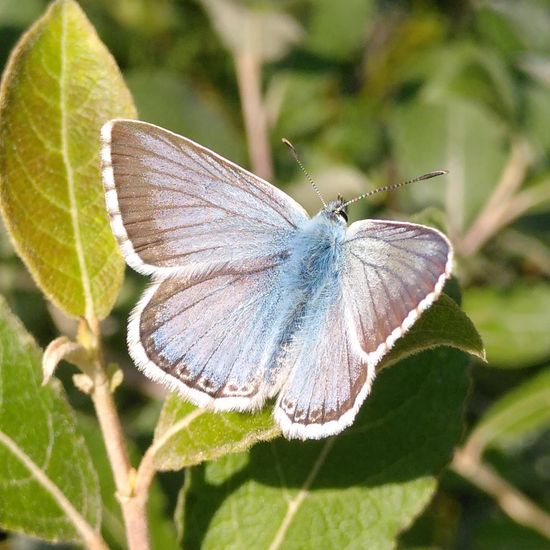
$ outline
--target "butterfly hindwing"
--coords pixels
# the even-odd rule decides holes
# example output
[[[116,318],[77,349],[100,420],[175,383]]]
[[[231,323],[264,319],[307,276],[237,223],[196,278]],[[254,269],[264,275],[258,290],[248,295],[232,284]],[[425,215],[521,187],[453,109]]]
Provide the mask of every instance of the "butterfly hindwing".
[[[220,410],[242,410],[260,407],[270,391],[265,382],[265,372],[276,337],[275,325],[282,293],[277,283],[281,266],[274,265],[261,270],[247,273],[229,271],[190,279],[169,278],[153,284],[133,313],[129,326],[129,348],[134,361],[150,377],[167,385],[200,406],[211,405]]]
[[[308,322],[297,335],[290,353],[291,365],[288,379],[281,389],[275,412],[275,417],[286,437],[306,439],[324,437],[338,433],[353,421],[356,413],[355,404],[357,395],[361,390],[368,391],[374,375],[374,367],[369,369],[347,313],[341,287],[332,294],[330,301],[322,298],[311,304],[311,310],[315,312],[315,322]]]
[[[229,263],[235,266],[256,262],[259,258],[275,256],[285,248],[288,237],[308,217],[303,208],[287,195],[270,184],[194,142],[151,124],[129,120],[113,120],[102,128],[102,163],[106,202],[113,230],[128,264],[141,273],[158,275],[195,274]]]

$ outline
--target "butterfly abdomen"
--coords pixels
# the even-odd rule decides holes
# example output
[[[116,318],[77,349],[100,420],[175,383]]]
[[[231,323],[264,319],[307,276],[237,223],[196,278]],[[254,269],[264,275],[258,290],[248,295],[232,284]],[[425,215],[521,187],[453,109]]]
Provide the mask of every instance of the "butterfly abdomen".
[[[281,284],[284,296],[279,319],[279,335],[275,353],[268,370],[268,376],[271,380],[271,385],[275,384],[273,377],[291,363],[303,345],[302,334],[304,326],[315,327],[315,318],[322,318],[333,297],[339,294],[336,287],[340,284],[343,263],[342,256],[342,247],[345,237],[345,225],[326,215],[324,211],[310,220],[295,233],[291,256],[281,274]]]

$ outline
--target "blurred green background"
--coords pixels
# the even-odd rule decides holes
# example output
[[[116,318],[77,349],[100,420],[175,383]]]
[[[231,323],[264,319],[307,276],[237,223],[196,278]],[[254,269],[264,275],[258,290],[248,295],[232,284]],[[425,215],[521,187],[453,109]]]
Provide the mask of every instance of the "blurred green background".
[[[550,376],[550,296],[550,2],[542,0],[450,1],[300,0],[229,2],[222,0],[81,0],[80,4],[119,63],[135,99],[141,118],[182,134],[251,169],[241,106],[243,78],[234,68],[247,55],[261,71],[261,92],[275,182],[302,203],[313,215],[321,205],[280,138],[291,140],[328,201],[342,193],[346,198],[435,169],[449,169],[451,174],[388,194],[379,194],[352,207],[351,218],[384,217],[421,221],[445,229],[457,249],[456,273],[463,290],[463,305],[485,339],[489,365],[472,365],[473,382],[466,420],[465,437],[501,398],[515,402],[510,414],[524,421],[490,437],[484,449],[486,462],[542,509],[550,510]],[[510,520],[492,499],[450,471],[442,476],[440,490],[429,508],[401,538],[402,548],[550,549],[550,540]],[[129,270],[116,308],[104,324],[107,358],[121,363],[127,378],[119,397],[127,432],[139,441],[149,440],[158,412],[162,390],[145,380],[131,365],[125,346],[126,319],[146,281]],[[73,322],[45,302],[2,232],[0,236],[0,290],[43,347],[60,332],[74,331]],[[0,0],[0,67],[23,31],[46,9],[45,0]],[[529,412],[529,387],[538,392],[539,405]],[[88,400],[72,389],[71,400],[86,409]],[[513,401],[514,389],[521,386],[526,398]],[[71,373],[67,367],[62,373],[68,380]]]

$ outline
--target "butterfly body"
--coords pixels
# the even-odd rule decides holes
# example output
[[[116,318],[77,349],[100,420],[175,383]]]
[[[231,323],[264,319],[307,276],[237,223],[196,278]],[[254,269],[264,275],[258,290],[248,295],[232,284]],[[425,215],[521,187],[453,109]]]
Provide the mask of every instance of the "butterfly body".
[[[136,364],[148,377],[161,382],[197,405],[220,410],[250,411],[262,407],[268,398],[277,397],[274,416],[286,437],[319,438],[338,433],[353,422],[360,406],[368,394],[380,359],[438,296],[451,269],[452,249],[446,237],[434,229],[408,223],[365,219],[347,226],[347,214],[342,199],[330,203],[312,218],[286,194],[229,161],[191,141],[150,124],[121,120],[108,122],[102,130],[103,178],[112,230],[129,265],[141,273],[153,276],[152,284],[131,314],[128,330],[129,351]]]
[[[275,395],[280,389],[281,384],[304,344],[303,327],[316,327],[316,318],[322,318],[332,297],[337,294],[341,279],[342,261],[342,246],[345,239],[345,221],[340,217],[325,209],[297,229],[295,233],[289,240],[290,252],[287,260],[281,266],[276,286],[281,289],[281,300],[278,306],[278,314],[274,320],[277,335],[273,347],[273,356],[267,361],[265,378],[269,397]]]

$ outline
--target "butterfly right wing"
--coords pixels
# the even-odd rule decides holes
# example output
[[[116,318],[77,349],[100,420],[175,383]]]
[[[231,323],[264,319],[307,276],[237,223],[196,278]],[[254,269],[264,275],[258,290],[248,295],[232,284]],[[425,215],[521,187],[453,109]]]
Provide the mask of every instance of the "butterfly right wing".
[[[310,307],[313,314],[297,335],[289,353],[289,374],[280,394],[274,416],[286,437],[317,438],[337,434],[352,423],[372,384],[378,362],[439,295],[450,272],[452,260],[452,248],[446,237],[434,229],[410,223],[375,220],[363,220],[353,224],[348,228],[343,248],[341,270],[340,274]]]
[[[149,378],[161,382],[199,406],[211,406],[219,410],[248,410],[261,407],[269,392],[264,376],[277,342],[278,316],[283,295],[280,283],[281,264],[274,263],[259,270],[245,272],[228,270],[191,279],[170,278],[155,282],[146,293],[132,314],[128,332],[130,354],[138,366]]]
[[[254,266],[259,259],[279,256],[286,248],[289,236],[308,218],[303,208],[287,195],[272,185],[194,142],[151,124],[130,120],[113,120],[102,127],[102,165],[107,207],[113,231],[128,264],[142,274],[171,275],[192,275],[214,270],[221,266]]]

